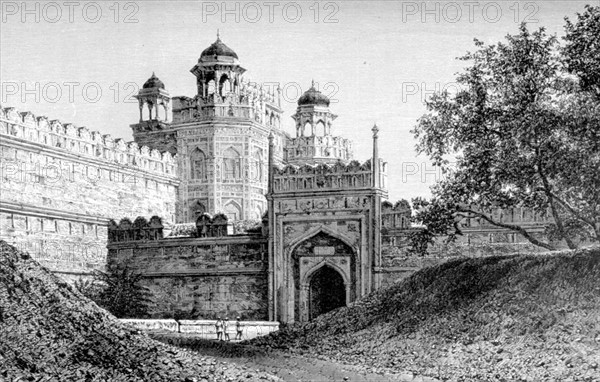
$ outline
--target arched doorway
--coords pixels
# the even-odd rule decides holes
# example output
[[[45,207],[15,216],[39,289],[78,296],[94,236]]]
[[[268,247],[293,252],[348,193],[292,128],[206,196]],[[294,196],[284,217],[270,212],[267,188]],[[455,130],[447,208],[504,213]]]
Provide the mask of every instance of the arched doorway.
[[[320,315],[335,309],[346,305],[346,289],[342,275],[334,269],[328,266],[323,266],[312,275],[309,286],[309,319],[311,320]]]
[[[291,257],[291,273],[292,277],[287,302],[288,312],[287,320],[291,322],[296,321],[304,322],[330,310],[354,301],[356,294],[356,278],[357,268],[355,251],[347,242],[326,229],[322,228],[306,238],[298,240],[297,244],[292,244]]]

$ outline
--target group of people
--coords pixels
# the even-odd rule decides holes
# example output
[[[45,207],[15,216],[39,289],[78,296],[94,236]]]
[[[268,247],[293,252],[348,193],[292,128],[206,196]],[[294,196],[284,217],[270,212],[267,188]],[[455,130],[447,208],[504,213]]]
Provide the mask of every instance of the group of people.
[[[218,317],[215,325],[217,336],[217,340],[223,341],[223,339],[230,341],[228,330],[229,326],[229,322],[227,317],[224,318],[224,320]],[[236,329],[236,333],[235,340],[242,340],[242,326],[239,315],[235,322]]]

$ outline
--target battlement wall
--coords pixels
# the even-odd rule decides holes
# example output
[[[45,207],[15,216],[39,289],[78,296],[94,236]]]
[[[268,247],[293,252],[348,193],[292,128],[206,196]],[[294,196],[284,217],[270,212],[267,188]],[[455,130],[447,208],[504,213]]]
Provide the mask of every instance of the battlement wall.
[[[176,194],[179,181],[176,175],[174,158],[169,154],[138,147],[135,143],[126,144],[123,140],[111,140],[110,136],[54,121],[28,113],[19,113],[15,108],[0,108],[0,238],[26,251],[51,270],[69,279],[87,276],[96,268],[103,268],[106,262],[108,233],[108,220],[122,216],[159,215],[171,221],[175,219]]]
[[[281,168],[275,166],[274,170],[273,192],[280,193],[302,190],[324,190],[328,189],[337,190],[341,188],[349,190],[352,189],[363,189],[372,187],[373,172],[371,168],[371,159],[362,164],[357,161],[352,161],[346,165],[341,161],[332,166],[325,164],[321,164],[314,166],[305,165],[300,167],[291,165]],[[387,181],[386,167],[386,163],[380,160],[379,166],[380,182],[381,187],[385,189]]]
[[[410,209],[404,208],[403,204],[399,204],[394,208],[389,208],[389,204],[383,208],[382,217],[382,257],[381,268],[375,271],[382,273],[383,285],[402,279],[424,267],[432,266],[455,258],[474,257],[481,257],[507,254],[541,252],[545,249],[534,245],[517,232],[492,225],[485,220],[475,219],[461,224],[462,235],[458,236],[455,241],[450,243],[446,242],[446,237],[439,237],[434,240],[434,244],[428,248],[428,254],[424,256],[409,252],[411,243],[410,236],[422,228],[409,226]],[[521,207],[510,209],[497,209],[486,212],[495,219],[508,224],[514,223],[524,228],[535,237],[546,241],[545,228],[552,220],[545,214],[535,213],[532,208]],[[558,247],[564,247],[564,243],[552,243]]]
[[[333,160],[338,159],[344,161],[351,160],[353,156],[352,141],[341,137],[327,136],[303,136],[290,139],[285,149],[286,153],[286,161],[292,162],[297,161],[305,161],[315,159]]]
[[[22,139],[40,145],[71,153],[80,156],[94,159],[94,161],[112,163],[157,175],[174,176],[176,172],[176,159],[168,152],[161,153],[157,150],[152,150],[146,146],[139,147],[136,142],[126,142],[122,139],[114,139],[108,134],[102,134],[97,131],[91,131],[85,127],[78,127],[69,123],[63,123],[57,120],[50,120],[44,116],[37,117],[29,112],[20,112],[13,107],[4,108],[0,107],[0,134]]]
[[[143,276],[143,283],[152,293],[152,318],[205,319],[213,319],[226,316],[233,317],[240,316],[245,320],[264,320],[268,317],[267,310],[267,239],[261,236],[232,236],[196,238],[166,238],[159,240],[113,242],[109,244],[108,269],[117,269],[125,266]]]

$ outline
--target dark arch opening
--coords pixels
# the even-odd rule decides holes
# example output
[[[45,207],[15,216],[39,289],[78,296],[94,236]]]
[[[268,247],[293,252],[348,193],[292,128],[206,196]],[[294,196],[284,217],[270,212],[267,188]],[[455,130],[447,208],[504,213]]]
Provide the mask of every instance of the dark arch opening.
[[[311,320],[322,314],[346,305],[346,292],[343,278],[339,272],[328,266],[323,266],[312,275],[309,287],[309,319]]]

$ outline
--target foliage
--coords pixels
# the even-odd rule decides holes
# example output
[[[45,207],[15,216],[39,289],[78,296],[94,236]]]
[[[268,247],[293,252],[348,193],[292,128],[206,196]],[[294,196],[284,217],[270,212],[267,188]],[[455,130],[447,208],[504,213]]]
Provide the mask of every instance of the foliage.
[[[85,279],[81,278],[76,280],[74,284],[75,289],[76,289],[86,297],[91,300],[96,302],[99,301],[99,296],[102,290],[102,286],[97,283],[95,279]]]
[[[79,290],[83,295],[89,298],[118,318],[144,318],[148,316],[148,306],[151,302],[150,293],[141,283],[142,276],[126,267],[108,272],[95,271],[93,280],[78,280],[75,284],[75,288]]]
[[[579,78],[582,89],[588,91],[592,91],[600,99],[600,45],[598,41],[598,36],[600,36],[600,7],[594,7],[587,5],[583,14],[578,14],[578,19],[574,25],[568,18],[565,27],[567,33],[565,37],[566,45],[564,48],[564,57],[567,70]]]
[[[412,237],[413,250],[423,253],[436,236],[444,236],[451,242],[461,233],[460,224],[466,219],[475,218],[497,227],[504,228],[520,234],[533,244],[549,249],[555,249],[555,241],[564,240],[570,248],[575,248],[583,241],[600,241],[600,122],[597,69],[600,58],[600,34],[594,32],[600,28],[600,8],[588,7],[577,23],[567,22],[566,46],[562,50],[556,37],[547,35],[543,27],[531,33],[523,23],[517,35],[508,35],[505,42],[489,46],[475,39],[476,50],[459,59],[471,63],[456,79],[461,88],[455,95],[446,91],[434,94],[426,103],[428,112],[420,118],[413,132],[418,141],[417,150],[429,156],[436,166],[440,166],[446,177],[432,187],[432,198],[429,202],[418,198],[412,201],[416,212],[415,219],[426,227]],[[529,208],[542,215],[547,214],[549,241],[534,235],[519,223],[503,221],[494,215],[494,211],[517,207]],[[576,58],[584,48],[587,53],[581,60]],[[452,167],[449,158],[456,158]]]
[[[234,234],[256,234],[261,233],[262,226],[262,222],[259,220],[238,220],[233,222],[233,230]]]

